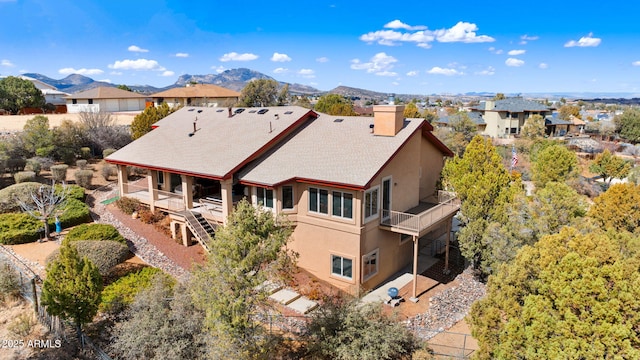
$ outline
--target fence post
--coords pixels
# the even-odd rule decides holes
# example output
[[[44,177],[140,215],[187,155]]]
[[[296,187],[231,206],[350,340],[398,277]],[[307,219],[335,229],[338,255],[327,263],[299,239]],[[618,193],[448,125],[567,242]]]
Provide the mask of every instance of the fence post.
[[[33,297],[34,309],[37,317],[38,313],[38,302],[36,284],[35,277],[31,279],[31,285]]]

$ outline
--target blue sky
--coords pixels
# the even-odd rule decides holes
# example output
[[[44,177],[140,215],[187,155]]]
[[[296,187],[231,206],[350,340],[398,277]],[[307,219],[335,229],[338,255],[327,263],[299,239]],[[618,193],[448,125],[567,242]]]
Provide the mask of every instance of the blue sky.
[[[77,73],[116,84],[166,86],[173,84],[181,74],[214,74],[229,69],[244,67],[259,71],[280,81],[303,84],[327,91],[342,85],[383,92],[409,94],[458,93],[481,91],[513,93],[550,92],[615,92],[640,93],[640,23],[637,19],[640,3],[616,0],[607,2],[575,1],[458,1],[450,3],[445,1],[274,1],[82,0],[0,0],[0,75],[18,75],[25,72],[34,72],[58,79]]]

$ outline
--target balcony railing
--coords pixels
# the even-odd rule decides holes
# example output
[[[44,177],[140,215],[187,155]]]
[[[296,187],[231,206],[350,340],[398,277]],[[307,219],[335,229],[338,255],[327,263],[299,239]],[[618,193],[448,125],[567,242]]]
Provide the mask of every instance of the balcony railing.
[[[382,209],[380,225],[390,227],[392,231],[409,234],[418,235],[430,228],[433,225],[457,212],[460,207],[460,200],[452,193],[443,191],[439,191],[438,195],[437,204],[419,213],[403,212]]]
[[[158,190],[153,189],[151,194],[148,187],[132,183],[125,184],[126,193],[120,195],[127,197],[134,198],[149,206],[153,200],[154,206],[167,210],[167,211],[177,213],[185,210],[185,203],[182,195],[166,191]]]

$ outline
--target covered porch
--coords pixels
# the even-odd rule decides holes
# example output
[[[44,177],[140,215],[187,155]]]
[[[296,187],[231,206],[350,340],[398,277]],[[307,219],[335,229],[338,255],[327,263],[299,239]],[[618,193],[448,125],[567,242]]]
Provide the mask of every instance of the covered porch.
[[[418,301],[417,292],[418,275],[420,251],[419,239],[430,232],[442,226],[446,226],[445,246],[444,253],[445,259],[444,271],[448,270],[452,223],[453,216],[460,210],[460,201],[452,192],[438,191],[437,198],[421,200],[418,205],[404,212],[383,209],[379,226],[382,229],[410,236],[412,237],[413,245],[413,282],[412,301]]]

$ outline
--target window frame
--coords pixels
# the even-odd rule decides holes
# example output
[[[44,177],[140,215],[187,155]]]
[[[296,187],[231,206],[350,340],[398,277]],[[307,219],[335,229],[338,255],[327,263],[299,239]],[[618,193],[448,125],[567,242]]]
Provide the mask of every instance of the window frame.
[[[309,194],[308,199],[308,212],[310,213],[322,215],[329,216],[329,190],[323,188],[315,187],[309,187],[308,190]],[[326,212],[322,212],[322,201],[321,203],[322,192],[326,192]],[[312,195],[312,190],[315,190],[316,192],[315,210],[312,209],[312,203],[311,199]]]
[[[295,202],[295,194],[293,185],[282,185],[281,190],[282,210],[294,210],[296,205]],[[285,188],[287,188],[291,189],[291,207],[285,207]]]
[[[372,187],[364,192],[363,197],[363,215],[364,223],[367,223],[378,218],[380,210],[380,185],[375,185],[377,186]],[[376,192],[376,207],[374,212],[367,217],[367,194]]]
[[[353,210],[354,198],[354,193],[337,190],[331,190],[331,216],[343,219],[353,220],[353,216],[354,212]],[[350,196],[351,204],[350,208],[351,212],[349,216],[345,216],[345,195]],[[339,206],[340,214],[336,215],[334,211],[336,210],[335,206],[336,206],[335,200],[336,198],[336,194],[340,194],[339,198],[340,200],[340,208]]]
[[[354,259],[346,256],[334,254],[330,254],[330,268],[331,276],[341,279],[353,281],[354,277],[353,271],[354,269]],[[334,259],[339,258],[341,259],[340,266],[340,273],[334,273]],[[344,267],[345,260],[349,261],[351,264],[350,268],[351,272],[350,276],[344,276],[345,270],[345,265]]]
[[[274,195],[273,189],[268,188],[264,187],[256,187],[256,205],[260,205],[262,201],[262,207],[266,209],[274,209],[274,203],[275,203],[273,195]],[[267,194],[268,196],[268,192],[271,192],[271,206],[268,206],[266,200],[268,199]],[[263,192],[263,194],[260,193]]]
[[[380,257],[379,254],[379,248],[378,248],[362,256],[362,282],[366,281],[378,274],[379,270]],[[367,265],[373,258],[375,270],[371,272],[367,273]]]

